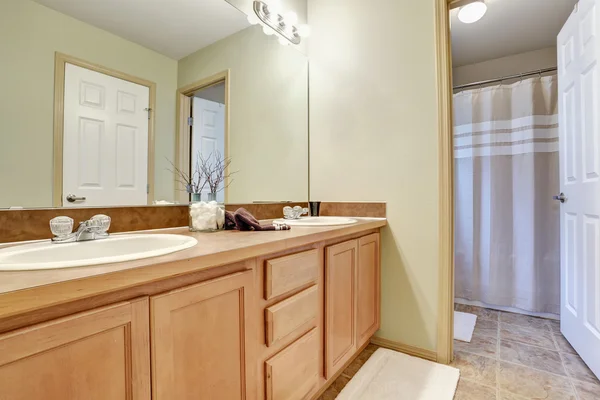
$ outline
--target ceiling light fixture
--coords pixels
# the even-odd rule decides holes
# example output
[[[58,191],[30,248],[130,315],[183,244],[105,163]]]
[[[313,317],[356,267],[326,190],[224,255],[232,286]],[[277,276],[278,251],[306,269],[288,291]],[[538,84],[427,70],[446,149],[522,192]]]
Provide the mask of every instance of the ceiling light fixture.
[[[485,14],[487,10],[486,4],[482,1],[476,1],[460,8],[458,14],[458,19],[462,22],[468,24],[473,23],[481,19]]]
[[[279,36],[279,43],[284,44],[300,44],[302,37],[307,37],[310,33],[310,27],[304,24],[300,25],[296,25],[298,18],[297,14],[292,11],[282,14],[280,10],[280,0],[270,0],[264,1],[256,0],[252,2],[255,15],[248,16],[249,23],[255,23],[260,21],[263,25],[263,30],[267,35],[276,34]]]

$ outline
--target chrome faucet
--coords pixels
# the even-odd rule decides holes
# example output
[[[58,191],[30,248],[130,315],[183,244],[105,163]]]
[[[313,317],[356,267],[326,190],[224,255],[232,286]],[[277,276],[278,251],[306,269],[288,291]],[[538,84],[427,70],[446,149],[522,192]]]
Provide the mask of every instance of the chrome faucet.
[[[54,237],[51,239],[52,243],[67,243],[103,239],[109,236],[108,231],[111,221],[110,217],[101,214],[93,216],[90,220],[82,221],[75,232],[72,232],[73,226],[73,219],[65,216],[60,216],[50,220],[50,227]]]
[[[301,216],[310,214],[309,213],[309,209],[307,208],[303,208],[299,206],[291,207],[287,206],[283,208],[284,219],[299,219]]]

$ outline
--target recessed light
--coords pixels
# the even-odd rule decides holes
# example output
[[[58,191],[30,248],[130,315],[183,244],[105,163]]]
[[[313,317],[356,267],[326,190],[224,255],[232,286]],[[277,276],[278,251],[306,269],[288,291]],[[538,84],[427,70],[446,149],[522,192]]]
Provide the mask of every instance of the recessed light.
[[[486,4],[482,1],[476,1],[474,2],[462,7],[459,9],[458,18],[461,22],[469,24],[477,21],[481,19],[485,14],[487,10]]]

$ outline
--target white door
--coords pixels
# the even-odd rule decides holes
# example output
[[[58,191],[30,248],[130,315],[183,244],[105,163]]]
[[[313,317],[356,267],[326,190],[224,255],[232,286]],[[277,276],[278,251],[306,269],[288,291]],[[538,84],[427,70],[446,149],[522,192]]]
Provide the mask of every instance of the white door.
[[[70,64],[66,64],[64,102],[63,185],[63,207],[97,206],[138,205],[147,204],[148,126],[149,88]],[[66,200],[70,194],[80,199],[73,202]]]
[[[224,127],[225,105],[220,103],[200,98],[194,97],[192,106],[193,110],[192,141],[192,151],[190,159],[192,172],[196,167],[196,163],[199,153],[205,160],[207,159],[214,163],[215,156],[220,155],[221,159],[225,157],[224,136]],[[222,184],[216,198],[218,202],[224,202],[224,192]],[[202,192],[201,200],[206,200],[210,190],[207,185]]]
[[[600,54],[600,41],[597,36],[600,19],[600,0],[580,0],[578,8],[574,11],[558,36],[559,115],[560,145],[560,189],[566,198],[561,208],[561,331],[593,372],[600,377],[600,127],[599,123],[600,113],[600,72],[597,64]]]

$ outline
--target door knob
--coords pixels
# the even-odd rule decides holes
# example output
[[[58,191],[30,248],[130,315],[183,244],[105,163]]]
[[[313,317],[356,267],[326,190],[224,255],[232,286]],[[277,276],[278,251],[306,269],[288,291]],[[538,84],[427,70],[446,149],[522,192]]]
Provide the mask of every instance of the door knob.
[[[562,191],[559,195],[555,196],[553,196],[553,199],[562,202],[560,203],[564,203],[567,199],[567,198]]]
[[[77,196],[72,194],[68,194],[66,197],[66,200],[69,202],[73,203],[77,201],[85,201],[86,199],[86,197],[77,197]]]

